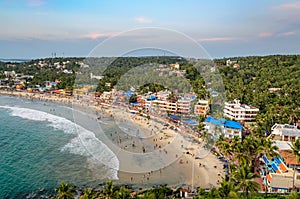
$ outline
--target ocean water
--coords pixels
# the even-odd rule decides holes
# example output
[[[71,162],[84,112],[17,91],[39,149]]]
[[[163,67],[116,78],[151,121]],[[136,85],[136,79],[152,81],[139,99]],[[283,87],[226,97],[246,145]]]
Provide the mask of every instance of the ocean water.
[[[74,122],[74,109],[63,105],[53,103],[28,100],[14,97],[4,96],[0,96],[0,198],[24,198],[30,193],[37,196],[51,192],[63,181],[69,182],[81,186],[87,184],[96,184],[102,182],[107,179],[117,179],[117,173],[119,166],[118,160],[114,153],[92,131],[90,123],[85,127],[86,121],[89,117],[85,112],[76,111],[77,118],[81,118],[82,125],[78,122]]]

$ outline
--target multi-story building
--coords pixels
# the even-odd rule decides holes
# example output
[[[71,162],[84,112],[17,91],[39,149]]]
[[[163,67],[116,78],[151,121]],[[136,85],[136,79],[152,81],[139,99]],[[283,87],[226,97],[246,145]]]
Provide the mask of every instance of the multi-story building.
[[[191,100],[185,99],[179,99],[177,102],[177,113],[184,114],[190,114],[191,112]]]
[[[206,116],[207,113],[209,109],[209,101],[207,100],[198,100],[198,101],[194,108],[194,113],[195,115],[199,115]]]
[[[234,102],[225,102],[224,111],[224,116],[228,118],[233,120],[233,119],[240,122],[247,123],[254,122],[255,120],[255,118],[259,111],[259,109],[255,107],[249,105],[241,104],[239,100],[234,100]]]
[[[190,114],[192,109],[191,106],[191,99],[179,98],[181,99],[169,99],[165,97],[161,96],[155,97],[157,96],[152,96],[145,98],[145,100],[144,105],[147,110],[151,109],[163,112],[166,112],[174,114]]]
[[[176,101],[166,100],[154,100],[153,102],[152,100],[151,107],[152,107],[156,108],[161,111],[166,112],[173,113],[177,113],[177,103]]]
[[[207,132],[213,135],[217,138],[222,134],[227,138],[231,139],[232,138],[237,137],[242,138],[242,125],[238,122],[227,120],[223,119],[225,118],[219,119],[217,119],[211,116],[208,116],[205,120],[204,122],[205,126],[204,128],[208,131]]]

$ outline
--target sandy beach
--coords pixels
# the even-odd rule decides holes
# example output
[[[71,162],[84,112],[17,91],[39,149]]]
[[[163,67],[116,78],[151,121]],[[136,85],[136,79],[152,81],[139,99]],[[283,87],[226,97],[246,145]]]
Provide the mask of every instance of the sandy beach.
[[[149,145],[152,144],[153,150],[150,146],[144,147],[151,152],[156,151],[162,151],[156,156],[162,156],[164,160],[157,166],[161,166],[161,168],[152,172],[138,174],[134,174],[120,171],[119,174],[120,180],[129,183],[138,183],[147,186],[155,184],[168,184],[176,187],[180,187],[184,184],[188,187],[196,187],[209,188],[218,186],[218,181],[220,181],[224,175],[223,168],[223,163],[218,160],[215,156],[210,153],[199,157],[203,157],[196,160],[197,154],[202,152],[202,146],[197,143],[190,140],[196,138],[190,137],[187,141],[184,137],[176,138],[179,134],[168,127],[167,128],[160,124],[152,121],[140,116],[135,115],[131,115],[128,113],[119,113],[121,118],[130,118],[131,121],[137,124],[141,132],[148,134],[144,136],[143,142],[137,143],[134,151],[133,147],[128,147],[128,150],[141,153],[141,145],[145,143],[145,139],[149,140]],[[145,164],[145,167],[150,166],[149,170],[153,167],[155,167],[153,162],[152,164]],[[141,131],[142,128],[152,129],[148,131]],[[124,162],[130,163],[128,160]]]
[[[116,108],[104,108],[100,106],[96,106],[92,101],[86,102],[76,100],[72,97],[66,97],[44,94],[21,92],[0,91],[0,94],[32,99],[62,103],[75,106],[79,106],[83,108],[87,108],[95,113],[95,119],[98,119],[99,125],[107,118],[113,118],[118,129],[107,133],[106,137],[111,142],[108,145],[117,156],[120,163],[120,168],[118,174],[119,179],[116,183],[136,185],[138,187],[151,187],[155,185],[166,184],[175,188],[182,187],[192,188],[193,187],[209,188],[218,186],[218,182],[222,181],[222,176],[224,176],[223,163],[219,160],[211,153],[203,153],[202,143],[200,139],[193,136],[188,136],[175,131],[159,122],[138,115],[132,114],[124,110]]]

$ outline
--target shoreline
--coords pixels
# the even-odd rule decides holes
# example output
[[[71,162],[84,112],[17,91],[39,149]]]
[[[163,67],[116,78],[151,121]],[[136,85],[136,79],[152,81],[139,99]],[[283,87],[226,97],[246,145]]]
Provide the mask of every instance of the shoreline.
[[[190,143],[189,149],[185,150],[183,154],[178,154],[178,157],[174,161],[164,168],[154,171],[143,173],[129,173],[119,170],[118,173],[119,180],[115,180],[115,184],[129,184],[135,187],[139,187],[150,188],[156,185],[166,184],[173,188],[183,187],[187,188],[196,187],[206,188],[217,187],[219,182],[222,180],[222,176],[224,176],[223,163],[218,160],[214,155],[210,153],[202,159],[195,159],[195,151],[199,150],[201,146],[197,143]],[[49,94],[45,94],[10,91],[0,91],[0,95],[6,95],[49,102],[60,103],[66,105],[77,106],[81,109],[85,109],[87,108],[91,111],[103,114],[108,117],[113,114],[117,118],[125,118],[131,120],[132,124],[145,129],[149,128],[149,123],[153,128],[158,123],[150,119],[150,122],[143,117],[135,115],[131,115],[125,112],[120,115],[112,108],[103,108],[83,102],[75,100],[71,97],[68,98],[56,96]],[[153,144],[154,150],[156,145],[167,146],[171,139],[179,132],[169,129],[164,129],[164,134],[158,133],[159,136],[168,135],[169,137],[161,139],[154,143],[152,136],[149,145]],[[125,150],[138,153],[141,147],[137,142],[136,147],[127,147]],[[122,146],[130,145],[130,141],[122,138]],[[146,150],[148,151],[150,147],[145,146]],[[168,151],[169,154],[172,154],[172,151]]]

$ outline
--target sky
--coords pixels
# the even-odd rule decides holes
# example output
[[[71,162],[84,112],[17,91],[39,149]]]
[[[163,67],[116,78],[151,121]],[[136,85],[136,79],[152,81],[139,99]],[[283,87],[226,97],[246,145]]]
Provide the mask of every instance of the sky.
[[[171,45],[161,45],[171,52],[173,47],[184,45],[179,37],[183,36],[200,45],[206,53],[213,58],[258,55],[281,54],[300,54],[300,0],[243,0],[213,0],[209,1],[201,0],[166,0],[162,1],[156,0],[131,0],[125,1],[107,0],[0,0],[0,58],[23,58],[27,59],[49,57],[55,52],[57,56],[77,56],[86,57],[105,41],[107,46],[112,45],[115,49],[121,46],[125,50],[130,51],[132,41],[137,43],[141,47],[157,47],[159,43],[167,43]],[[165,30],[165,36],[151,35],[147,28],[154,28],[158,30]],[[117,37],[124,42],[110,44],[111,39]],[[147,40],[147,44],[142,42],[142,37]],[[177,37],[174,35],[182,35]]]

